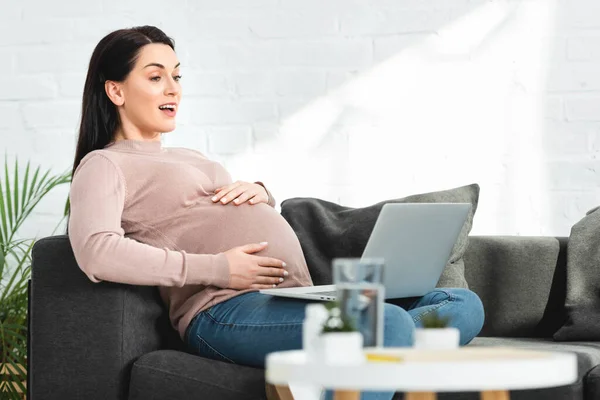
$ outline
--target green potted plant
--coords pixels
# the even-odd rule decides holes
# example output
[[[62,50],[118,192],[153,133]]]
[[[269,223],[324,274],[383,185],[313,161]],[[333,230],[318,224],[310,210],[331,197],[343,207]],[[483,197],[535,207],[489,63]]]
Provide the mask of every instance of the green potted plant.
[[[5,157],[4,174],[0,173],[0,376],[0,398],[15,399],[22,399],[26,393],[27,337],[27,287],[31,271],[31,250],[37,238],[23,238],[19,236],[19,230],[28,219],[40,201],[55,187],[70,182],[70,171],[55,176],[48,170],[43,172],[40,167],[32,168],[28,162],[24,171],[20,170],[17,158],[10,169],[7,157]]]
[[[421,327],[415,328],[414,347],[421,349],[451,349],[458,348],[460,336],[458,329],[450,326],[450,318],[441,316],[436,309],[422,316],[421,323]]]
[[[338,301],[333,301],[326,304],[328,315],[323,325],[321,336],[321,346],[325,363],[335,365],[344,365],[360,363],[364,361],[365,357],[363,351],[363,337],[360,331],[357,330],[355,323],[344,315]]]

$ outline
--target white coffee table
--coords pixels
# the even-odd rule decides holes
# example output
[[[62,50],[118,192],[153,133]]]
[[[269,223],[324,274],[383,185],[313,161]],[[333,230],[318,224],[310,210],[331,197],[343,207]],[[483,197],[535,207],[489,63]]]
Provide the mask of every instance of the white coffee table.
[[[534,351],[502,347],[464,347],[456,350],[439,350],[431,351],[402,348],[377,350],[369,349],[369,353],[375,353],[398,358],[402,361],[371,361],[357,366],[330,366],[320,363],[307,363],[303,350],[270,353],[266,360],[266,382],[273,385],[279,399],[317,400],[316,391],[303,391],[303,398],[293,398],[294,386],[307,387],[323,387],[336,390],[336,400],[360,399],[360,390],[402,391],[407,393],[405,400],[434,400],[437,392],[457,392],[470,391],[481,392],[481,400],[509,400],[509,390],[544,388],[571,384],[577,380],[577,362],[575,354],[570,353]],[[292,391],[288,387],[291,383]]]

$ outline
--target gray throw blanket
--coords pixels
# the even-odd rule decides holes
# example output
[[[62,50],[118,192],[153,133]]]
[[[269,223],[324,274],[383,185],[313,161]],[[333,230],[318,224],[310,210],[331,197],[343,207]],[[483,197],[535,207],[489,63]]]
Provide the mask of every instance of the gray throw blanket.
[[[334,257],[357,257],[361,256],[383,205],[388,202],[395,203],[419,202],[423,203],[444,202],[455,203],[459,202],[472,203],[472,208],[467,219],[445,269],[438,283],[438,287],[468,287],[464,275],[464,265],[462,258],[467,246],[469,233],[472,226],[473,217],[477,207],[479,188],[477,184],[470,185],[443,191],[415,195],[404,198],[385,201],[364,208],[353,208],[314,198],[294,198],[283,201],[281,205],[281,213],[296,232],[304,253],[314,285],[332,284],[332,272],[331,263]]]
[[[596,208],[589,211],[587,215],[572,227],[567,250],[567,282],[565,308],[566,314],[566,319],[563,326],[554,334],[554,339],[558,341],[596,341],[600,340],[600,210]]]

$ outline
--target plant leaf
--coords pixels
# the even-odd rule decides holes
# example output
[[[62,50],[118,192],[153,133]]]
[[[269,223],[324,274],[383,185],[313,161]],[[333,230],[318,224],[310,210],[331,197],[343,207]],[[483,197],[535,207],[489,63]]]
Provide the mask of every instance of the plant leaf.
[[[13,224],[13,215],[12,202],[11,187],[9,177],[9,173],[8,160],[5,156],[5,182],[6,200],[7,212],[9,220],[9,229],[12,230]],[[9,237],[11,236],[13,235],[9,235]]]
[[[34,195],[37,195],[41,188],[45,186],[46,182],[46,180],[48,177],[50,173],[50,170],[46,170],[46,171],[40,180],[40,181],[36,188]]]
[[[20,324],[8,323],[4,323],[3,326],[4,327],[7,329],[18,330],[26,330],[27,328],[27,326]]]
[[[30,185],[30,187],[28,191],[28,197],[27,201],[29,201],[29,200],[34,193],[34,189],[36,186],[36,184],[40,170],[40,168],[42,167],[38,166],[35,171],[34,176]]]
[[[14,191],[13,189],[14,197],[14,213],[15,219],[16,221],[21,211],[21,207],[19,205],[19,176],[18,161],[18,157],[15,157],[14,178],[13,185],[14,183]]]
[[[63,216],[54,229],[51,234],[51,236],[55,235],[56,232],[58,228],[62,225],[63,221],[67,218],[66,214],[65,216]]]
[[[5,155],[4,174],[0,173],[0,201],[0,365],[8,368],[0,378],[0,398],[8,398],[21,399],[26,390],[26,372],[14,369],[20,366],[26,367],[27,345],[27,329],[28,281],[31,276],[31,251],[36,240],[35,238],[16,238],[17,231],[42,199],[56,186],[70,182],[70,172],[53,175],[50,170],[44,171],[38,166],[34,169],[28,160],[24,173],[20,173],[18,159],[14,161],[15,174],[9,173],[8,157]],[[14,182],[10,181],[10,176],[14,176]]]
[[[27,339],[25,335],[19,332],[11,330],[6,329],[5,331],[8,335],[9,332],[11,337],[12,336],[16,338],[18,342],[19,341],[24,343],[28,340]],[[21,329],[25,329],[27,328],[23,328]]]
[[[25,220],[33,211],[39,202],[54,188],[59,185],[70,182],[70,177],[67,172],[54,176],[49,176],[50,170],[47,170],[44,174],[35,187],[29,189],[34,193],[29,198],[23,210],[23,212],[16,223],[9,239],[12,240],[12,238],[16,232]]]
[[[8,368],[8,378],[9,382],[13,382],[15,388],[15,392],[24,394],[27,393],[25,388],[24,381],[26,381],[27,372],[24,365],[25,360],[22,357],[14,362],[11,360],[9,363],[12,368]]]
[[[64,210],[64,215],[65,217],[68,216],[70,209],[70,198],[68,195],[67,197]]]
[[[4,276],[3,275],[4,270],[5,266],[5,259],[4,250],[3,250],[0,245],[0,277]]]
[[[4,347],[6,354],[6,358],[10,360],[11,359],[16,359],[23,358],[26,353],[26,343],[19,340],[13,337],[12,332],[7,330],[3,329],[3,342],[11,345]]]
[[[12,293],[17,293],[16,287],[17,288],[21,287],[21,291],[26,291],[26,283],[29,277],[29,274],[25,274],[22,267],[24,263],[29,260],[29,255],[34,244],[33,240],[32,242],[21,257],[15,255],[18,261],[18,263],[3,290],[0,296],[0,304],[3,304]]]
[[[2,224],[0,225],[0,229],[2,234],[1,237],[2,239],[1,244],[7,244],[9,235],[8,232],[8,225],[6,207],[4,199],[4,192],[2,183],[2,179],[0,179],[0,216]]]
[[[23,181],[23,185],[21,199],[21,206],[20,204],[21,209],[24,209],[26,204],[27,196],[28,183],[30,167],[30,161],[28,161],[26,167],[25,173]]]

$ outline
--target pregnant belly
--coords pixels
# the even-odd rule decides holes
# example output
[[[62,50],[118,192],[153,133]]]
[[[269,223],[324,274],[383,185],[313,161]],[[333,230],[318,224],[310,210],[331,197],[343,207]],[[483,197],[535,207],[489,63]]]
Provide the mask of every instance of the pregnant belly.
[[[171,220],[169,225],[179,232],[168,236],[175,239],[177,247],[190,253],[205,254],[215,254],[224,252],[238,246],[263,242],[268,242],[268,246],[263,250],[253,254],[259,256],[266,256],[276,258],[287,263],[286,269],[290,273],[281,287],[300,286],[312,285],[303,252],[296,234],[284,218],[271,206],[264,204],[251,205],[247,203],[237,206],[230,204],[226,205],[214,204],[208,199],[190,208]]]

